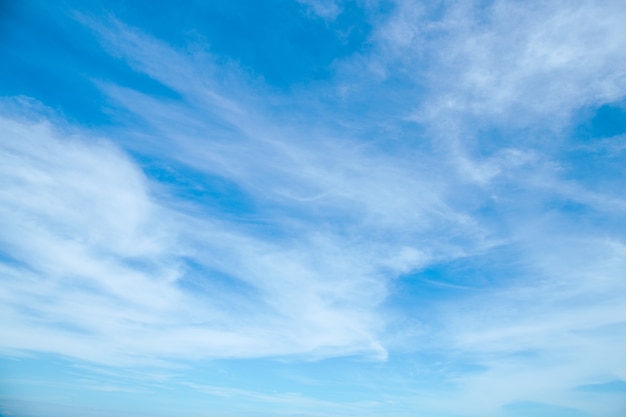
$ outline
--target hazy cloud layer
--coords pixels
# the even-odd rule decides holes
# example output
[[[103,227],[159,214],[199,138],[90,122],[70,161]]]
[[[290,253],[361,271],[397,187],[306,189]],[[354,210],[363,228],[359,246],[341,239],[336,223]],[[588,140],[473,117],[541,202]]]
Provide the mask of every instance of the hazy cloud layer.
[[[304,415],[378,415],[383,407],[390,415],[477,416],[557,415],[621,416],[626,368],[623,362],[626,291],[624,132],[603,133],[597,126],[607,108],[623,116],[626,91],[626,6],[621,2],[435,2],[396,1],[391,4],[356,2],[371,27],[363,46],[331,62],[329,77],[278,89],[238,61],[223,58],[200,40],[183,47],[108,15],[104,17],[77,10],[68,12],[110,58],[149,80],[158,92],[98,76],[91,78],[112,121],[109,125],[86,128],[29,97],[4,98],[0,112],[0,270],[2,275],[0,347],[6,356],[51,353],[117,369],[173,369],[184,362],[243,358],[306,361],[356,356],[368,360],[348,381],[376,398],[335,400],[328,393],[264,392],[166,376],[163,380],[205,395],[300,412]],[[321,21],[344,42],[346,34],[335,27],[347,2],[297,1],[304,19]],[[127,375],[93,386],[124,390],[131,377]],[[299,374],[300,389],[334,382]]]

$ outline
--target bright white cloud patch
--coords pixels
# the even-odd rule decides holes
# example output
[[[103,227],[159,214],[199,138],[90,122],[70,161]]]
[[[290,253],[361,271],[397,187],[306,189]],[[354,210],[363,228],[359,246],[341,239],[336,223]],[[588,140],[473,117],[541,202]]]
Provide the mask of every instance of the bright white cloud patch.
[[[457,256],[440,253],[445,247],[458,247],[445,235],[425,245],[407,246],[407,233],[423,233],[455,223],[464,228],[465,218],[448,209],[431,186],[409,179],[409,174],[379,159],[341,150],[327,158],[297,143],[290,148],[255,137],[241,137],[257,154],[238,168],[241,144],[223,145],[207,156],[211,143],[184,130],[178,130],[178,143],[187,143],[198,151],[178,155],[186,164],[220,174],[248,188],[261,206],[261,226],[225,221],[218,213],[201,217],[196,204],[183,206],[162,190],[160,202],[151,189],[156,190],[134,162],[111,142],[57,127],[45,120],[5,118],[2,125],[5,137],[12,138],[3,145],[5,244],[10,261],[4,271],[13,283],[4,290],[11,318],[6,331],[6,348],[49,351],[107,363],[189,357],[210,358],[298,354],[320,356],[363,353],[386,356],[382,343],[386,319],[377,308],[386,296],[389,279],[427,264],[432,256]],[[348,227],[371,233],[371,238],[362,240],[338,226],[317,227],[330,212],[349,221]],[[317,197],[295,196],[307,188],[321,194]],[[377,237],[382,227],[392,232],[391,239]],[[470,221],[466,228],[471,234],[475,227]],[[42,334],[46,334],[46,345],[39,343]],[[171,137],[161,136],[165,147]],[[271,212],[281,210],[280,218]]]
[[[9,283],[4,290],[8,321],[3,330],[6,348],[50,351],[103,362],[189,355],[196,357],[255,356],[313,352],[318,350],[357,351],[381,350],[373,332],[376,319],[365,320],[384,292],[384,283],[377,284],[369,266],[356,269],[352,259],[334,264],[328,261],[342,256],[331,241],[302,242],[288,248],[248,237],[217,222],[179,216],[155,202],[149,192],[146,178],[131,160],[109,142],[61,132],[45,121],[2,119],[3,136],[11,139],[3,143],[3,244],[10,258],[3,268]],[[207,287],[207,293],[192,294],[184,288],[194,273],[185,264],[192,261],[206,267],[198,285]],[[213,279],[241,280],[249,289],[242,295],[227,286],[214,293]],[[314,247],[320,250],[316,257],[311,256]],[[230,305],[234,296],[239,308]]]

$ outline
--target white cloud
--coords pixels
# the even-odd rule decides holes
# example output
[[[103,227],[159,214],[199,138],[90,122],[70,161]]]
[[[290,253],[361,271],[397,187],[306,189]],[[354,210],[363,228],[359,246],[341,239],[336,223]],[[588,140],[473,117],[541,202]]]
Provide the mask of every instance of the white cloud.
[[[422,87],[427,92],[412,103],[414,111],[408,118],[429,132],[431,141],[449,158],[443,162],[486,193],[479,200],[495,211],[480,219],[491,226],[491,236],[500,236],[504,244],[515,249],[516,261],[493,281],[493,288],[440,305],[433,327],[440,326],[437,336],[428,340],[448,360],[479,368],[446,376],[454,385],[446,395],[436,396],[434,409],[474,415],[504,415],[503,405],[530,400],[582,410],[592,415],[621,416],[623,404],[616,395],[580,395],[574,387],[595,381],[624,380],[621,350],[626,346],[623,335],[624,317],[623,251],[625,237],[620,227],[607,229],[607,223],[623,224],[622,180],[593,189],[574,179],[564,180],[579,169],[579,161],[563,161],[571,144],[564,133],[578,111],[625,99],[626,55],[626,9],[623,2],[473,2],[441,2],[432,7],[414,1],[398,1],[395,12],[377,28],[373,38],[379,47],[368,57],[386,70],[368,78],[366,83],[382,74]],[[581,214],[560,208],[564,202],[580,205]],[[493,265],[501,261],[493,256]]]
[[[99,30],[106,48],[181,95],[181,99],[163,100],[101,82],[104,91],[142,122],[141,132],[132,127],[115,130],[116,141],[139,154],[185,166],[235,183],[254,201],[257,224],[232,221],[179,200],[166,184],[151,183],[128,156],[108,140],[90,138],[90,134],[43,120],[4,118],[3,168],[6,233],[4,243],[17,263],[4,265],[7,277],[29,276],[6,288],[3,297],[9,306],[5,348],[53,351],[97,361],[132,361],[138,358],[255,356],[301,354],[319,356],[368,353],[384,358],[385,317],[378,308],[386,296],[388,280],[437,260],[462,255],[489,244],[482,230],[470,217],[446,203],[448,179],[437,175],[430,160],[401,159],[360,146],[350,138],[319,135],[300,125],[281,125],[279,116],[260,110],[253,88],[233,79],[232,83],[207,55],[179,52],[115,22],[107,29],[80,17]],[[29,312],[21,311],[18,305],[33,305]]]
[[[622,1],[596,2],[512,2],[508,1],[444,3],[430,9],[411,1],[400,1],[395,14],[380,28],[375,36],[384,52],[380,54],[391,66],[401,63],[408,74],[413,74],[416,82],[425,83],[432,92],[431,99],[419,105],[418,115],[431,121],[452,115],[481,117],[481,122],[521,125],[540,122],[554,126],[567,121],[572,112],[584,106],[593,106],[621,99],[625,95],[626,61],[623,51],[626,46],[626,33],[622,23],[626,14],[626,8]]]
[[[434,349],[450,360],[480,367],[478,371],[450,373],[441,377],[455,387],[445,395],[432,391],[420,406],[479,415],[498,415],[507,403],[534,401],[579,408],[597,416],[597,397],[572,391],[577,385],[626,378],[621,352],[624,346],[624,235],[596,219],[603,216],[622,224],[624,202],[616,188],[595,190],[567,177],[558,159],[567,139],[560,132],[578,109],[624,98],[626,69],[623,3],[535,2],[443,3],[440,9],[402,0],[390,18],[380,16],[372,39],[375,51],[336,68],[360,74],[361,94],[395,76],[411,91],[421,84],[426,95],[379,105],[393,114],[389,136],[408,132],[393,123],[416,121],[430,144],[393,150],[384,140],[364,142],[359,134],[381,131],[377,121],[359,119],[359,129],[316,129],[320,115],[307,116],[311,107],[250,82],[234,65],[221,69],[206,52],[174,49],[114,21],[107,27],[83,20],[97,30],[105,48],[134,68],[179,93],[180,99],[161,99],[102,81],[99,86],[142,129],[122,124],[111,135],[119,145],[138,154],[233,183],[251,200],[252,214],[226,214],[178,199],[175,186],[153,183],[119,147],[61,123],[5,117],[0,126],[6,139],[1,145],[3,248],[16,260],[2,265],[7,284],[1,291],[4,323],[1,332],[4,348],[52,351],[99,362],[131,363],[146,360],[303,355],[310,357],[362,354],[383,358],[394,340],[404,349]],[[481,254],[497,267],[497,245],[514,247],[517,258],[510,270],[494,278],[491,290],[467,281],[467,294],[451,303],[433,301],[434,311],[419,312],[431,324],[405,317],[419,332],[394,324],[381,304],[389,297],[389,281],[440,262]],[[594,215],[584,221],[556,205],[561,201],[577,203]],[[617,417],[616,402],[609,399],[603,412]],[[320,9],[322,17],[336,17],[337,9]],[[490,139],[484,132],[494,127],[503,130]],[[321,120],[344,117],[329,110]]]
[[[438,312],[441,318],[433,345],[445,352],[447,360],[479,368],[470,372],[451,374],[445,377],[454,385],[453,394],[442,398],[438,408],[475,415],[500,415],[503,405],[532,401],[583,410],[591,415],[620,416],[619,393],[581,396],[576,388],[585,384],[623,380],[626,375],[621,352],[626,343],[623,330],[626,322],[623,306],[626,302],[626,290],[623,278],[625,247],[622,240],[595,236],[587,231],[563,230],[559,224],[525,222],[519,225],[519,245],[525,249],[519,254],[519,263],[524,268],[520,278],[498,277],[509,283],[475,293],[463,300],[440,304]]]
[[[3,136],[9,138],[2,144],[4,248],[13,261],[4,264],[3,273],[10,284],[2,292],[6,324],[3,329],[4,348],[49,351],[94,361],[114,363],[157,362],[166,358],[241,357],[294,354],[321,357],[330,355],[363,354],[384,358],[385,317],[377,307],[386,298],[388,279],[424,266],[434,257],[448,257],[464,251],[453,232],[422,246],[410,246],[409,235],[449,229],[455,224],[480,237],[476,224],[446,205],[433,184],[411,177],[406,167],[341,144],[319,141],[313,149],[302,137],[289,143],[286,133],[269,125],[268,131],[249,124],[242,109],[239,126],[231,126],[230,141],[208,141],[202,132],[212,132],[193,104],[142,102],[146,97],[128,92],[124,97],[130,99],[159,138],[162,152],[184,164],[234,181],[257,200],[261,226],[228,221],[181,203],[165,184],[152,184],[129,157],[111,142],[56,122],[10,116],[2,119]],[[121,142],[134,138],[133,130],[119,133]],[[202,130],[182,123],[191,116]],[[329,221],[336,216],[343,220],[333,226]],[[371,239],[362,240],[363,233],[370,233]]]

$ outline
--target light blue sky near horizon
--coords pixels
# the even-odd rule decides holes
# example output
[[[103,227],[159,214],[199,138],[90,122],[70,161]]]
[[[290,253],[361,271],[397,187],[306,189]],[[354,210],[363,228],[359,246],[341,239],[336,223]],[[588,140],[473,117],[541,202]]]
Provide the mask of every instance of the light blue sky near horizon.
[[[0,3],[0,411],[1,417],[226,416],[622,417],[626,409],[626,198],[626,5],[621,1],[560,1],[262,0],[161,2],[8,0]]]

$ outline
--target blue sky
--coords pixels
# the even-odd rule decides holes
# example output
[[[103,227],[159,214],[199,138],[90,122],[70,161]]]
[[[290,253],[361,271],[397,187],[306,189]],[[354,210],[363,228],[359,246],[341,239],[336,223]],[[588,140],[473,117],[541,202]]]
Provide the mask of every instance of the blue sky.
[[[622,417],[626,409],[626,39],[626,2],[556,1],[264,0],[157,2],[154,1],[0,1],[0,375],[0,415],[20,417],[180,416],[185,417],[347,416],[426,417]]]

